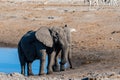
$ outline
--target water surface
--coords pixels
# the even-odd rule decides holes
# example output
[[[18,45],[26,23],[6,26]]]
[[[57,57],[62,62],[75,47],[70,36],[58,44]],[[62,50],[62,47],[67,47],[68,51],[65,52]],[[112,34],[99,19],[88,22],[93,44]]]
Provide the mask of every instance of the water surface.
[[[0,72],[11,73],[16,72],[20,73],[21,71],[20,65],[19,61],[17,48],[0,48]],[[35,60],[32,65],[32,69],[34,74],[38,74],[39,70],[39,65],[40,61],[39,60]],[[48,59],[47,61],[48,58],[46,56],[46,67],[44,71],[47,72],[46,68],[47,68]],[[67,65],[68,64],[64,65],[67,66]]]
[[[19,72],[20,73],[21,72],[19,60],[18,56],[18,52],[16,48],[0,48],[0,72],[10,73],[15,72]],[[39,65],[40,61],[39,60],[35,60],[32,65],[32,69],[34,74],[38,74],[39,69]],[[47,72],[47,70],[44,71]]]

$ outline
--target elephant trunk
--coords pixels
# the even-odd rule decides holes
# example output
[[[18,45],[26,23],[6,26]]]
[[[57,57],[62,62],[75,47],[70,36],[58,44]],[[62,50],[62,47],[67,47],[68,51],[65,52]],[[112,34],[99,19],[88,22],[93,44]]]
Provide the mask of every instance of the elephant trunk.
[[[67,63],[68,53],[68,47],[66,46],[67,47],[63,47],[61,54],[61,63],[59,64],[65,65],[63,64]]]

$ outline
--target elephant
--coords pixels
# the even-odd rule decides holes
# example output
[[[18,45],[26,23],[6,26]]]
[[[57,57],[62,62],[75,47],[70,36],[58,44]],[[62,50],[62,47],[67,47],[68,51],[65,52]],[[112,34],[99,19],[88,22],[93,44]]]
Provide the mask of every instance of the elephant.
[[[40,68],[39,75],[42,74],[40,75],[44,74],[45,60],[46,56],[46,52],[49,53],[51,52],[49,51],[53,52],[53,48],[50,48],[44,45],[42,45],[44,44],[40,42],[36,39],[35,35],[36,31],[28,31],[21,39],[18,44],[18,53],[19,59],[21,66],[21,74],[25,75],[25,66],[27,62],[27,74],[28,76],[33,75],[31,67],[32,62],[37,59],[39,59],[41,60],[40,63],[41,61],[40,65],[41,63]],[[48,51],[50,52],[47,52]]]
[[[65,70],[64,65],[67,61],[68,60],[70,64],[70,68],[72,68],[71,60],[69,59],[71,59],[70,54],[71,54],[70,43],[68,39],[70,39],[68,35],[66,34],[70,33],[69,29],[67,33],[67,26],[63,27],[65,28],[58,27],[54,27],[50,28],[46,27],[41,27],[36,31],[28,31],[21,39],[18,44],[18,53],[21,66],[21,74],[25,75],[25,65],[27,62],[27,74],[29,75],[33,75],[31,67],[31,65],[34,60],[38,59],[42,60],[40,62],[39,75],[45,74],[44,72],[45,64],[45,60],[47,53],[48,55],[48,65],[47,70],[48,68],[48,74],[53,72],[53,67],[55,70],[57,65],[58,67],[57,59],[58,61],[58,54],[61,50],[61,60],[60,64],[61,70]],[[55,59],[55,63],[54,61]]]
[[[72,56],[71,51],[71,40],[72,42],[71,36],[71,32],[75,32],[76,30],[72,28],[70,28],[66,25],[63,27],[61,28],[63,29],[67,40],[68,48],[68,53],[66,55],[66,60],[67,58],[70,66],[70,70],[71,69],[73,68],[71,60]],[[60,45],[58,44],[54,47],[56,47],[55,50],[56,48],[55,53],[56,51],[55,59],[55,63],[53,69],[55,71],[64,71],[65,70],[64,66],[65,65],[60,62],[60,66],[59,68],[58,58],[59,56],[58,55],[62,49]],[[56,29],[54,30],[57,31]],[[62,55],[61,58],[63,57]],[[59,28],[58,27],[58,29],[59,29]],[[59,32],[57,32],[57,33],[58,33]]]

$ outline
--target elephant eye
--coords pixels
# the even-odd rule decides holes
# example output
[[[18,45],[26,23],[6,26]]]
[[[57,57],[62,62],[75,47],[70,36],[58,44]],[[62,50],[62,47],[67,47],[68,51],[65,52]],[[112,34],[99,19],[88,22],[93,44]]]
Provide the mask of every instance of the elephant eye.
[[[58,33],[54,34],[57,36],[58,36]]]

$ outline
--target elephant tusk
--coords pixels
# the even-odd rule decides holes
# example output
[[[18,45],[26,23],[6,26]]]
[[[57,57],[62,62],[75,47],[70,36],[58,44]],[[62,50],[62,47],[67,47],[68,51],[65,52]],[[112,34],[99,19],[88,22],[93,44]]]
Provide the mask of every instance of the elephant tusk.
[[[71,28],[70,31],[71,32],[76,32],[76,29],[75,28]]]

